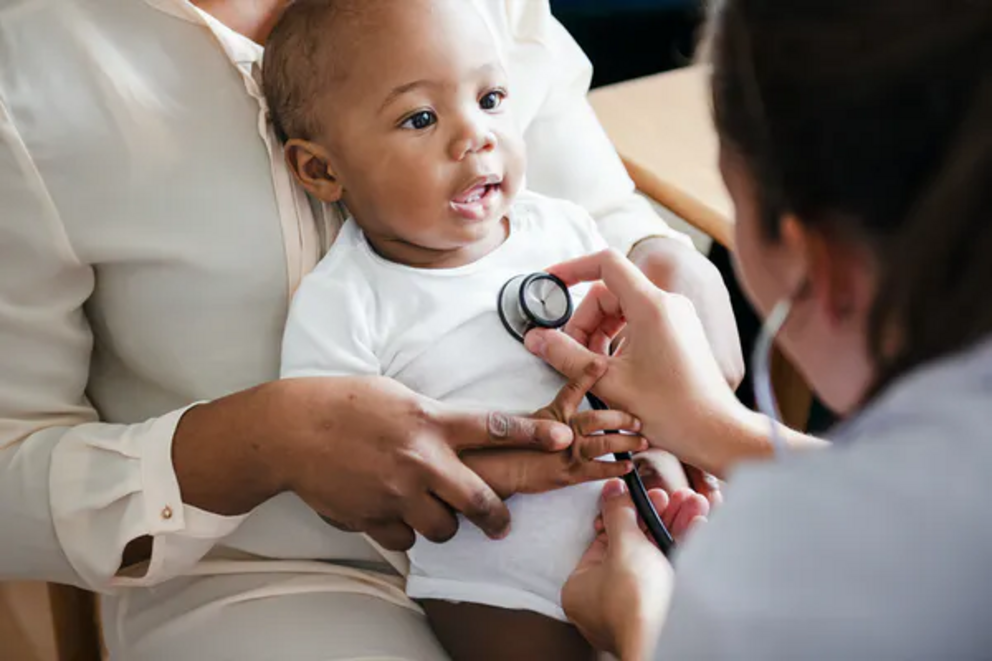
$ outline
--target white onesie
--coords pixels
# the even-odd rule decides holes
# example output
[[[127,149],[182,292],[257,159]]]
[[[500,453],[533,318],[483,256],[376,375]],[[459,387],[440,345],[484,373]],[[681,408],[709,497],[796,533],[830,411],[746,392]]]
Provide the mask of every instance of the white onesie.
[[[303,281],[293,301],[285,331],[282,358],[282,376],[385,375],[435,400],[470,409],[530,413],[551,402],[563,384],[562,378],[508,334],[499,319],[496,304],[501,285],[515,275],[540,271],[559,262],[606,248],[591,217],[577,205],[527,192],[520,194],[508,213],[510,234],[501,246],[472,264],[450,269],[418,269],[387,261],[374,252],[353,220],[346,222],[330,252]],[[592,524],[598,509],[598,484],[584,484],[544,494],[515,496],[508,501],[512,519],[511,533],[501,541],[488,540],[476,527],[463,521],[454,539],[437,545],[419,537],[409,553],[410,565],[407,592],[410,597],[472,602],[512,609],[526,609],[564,620],[559,590],[592,539]],[[573,291],[576,303],[584,289]]]

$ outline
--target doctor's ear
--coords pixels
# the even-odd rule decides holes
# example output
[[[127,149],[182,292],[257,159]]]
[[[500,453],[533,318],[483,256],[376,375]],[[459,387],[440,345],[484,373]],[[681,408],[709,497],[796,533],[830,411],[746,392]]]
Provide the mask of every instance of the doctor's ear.
[[[341,200],[343,188],[330,163],[329,155],[325,149],[316,143],[298,139],[291,139],[285,145],[285,157],[289,168],[298,182],[312,195],[321,201],[332,203]]]
[[[868,315],[873,299],[873,289],[871,285],[872,261],[868,252],[856,241],[850,240],[837,231],[832,231],[830,223],[822,223],[816,227],[807,227],[795,217],[788,217],[781,225],[782,241],[799,257],[797,267],[800,263],[808,295],[821,309],[827,322],[835,326],[840,326],[853,319],[864,319]]]

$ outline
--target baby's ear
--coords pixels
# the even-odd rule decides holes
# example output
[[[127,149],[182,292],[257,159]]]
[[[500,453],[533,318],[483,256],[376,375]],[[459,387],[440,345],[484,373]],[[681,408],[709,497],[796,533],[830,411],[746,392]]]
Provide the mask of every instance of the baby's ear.
[[[328,152],[322,147],[315,143],[298,139],[290,139],[285,146],[285,156],[287,164],[297,181],[312,195],[322,201],[330,203],[339,201],[342,197],[343,189],[331,166]]]

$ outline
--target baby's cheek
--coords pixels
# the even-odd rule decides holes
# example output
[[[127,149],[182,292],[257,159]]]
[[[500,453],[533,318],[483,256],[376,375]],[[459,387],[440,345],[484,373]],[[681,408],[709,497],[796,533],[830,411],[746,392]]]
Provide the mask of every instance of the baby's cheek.
[[[504,164],[505,172],[504,185],[511,194],[518,192],[522,186],[526,167],[526,149],[522,137],[515,135],[507,137],[504,146]]]

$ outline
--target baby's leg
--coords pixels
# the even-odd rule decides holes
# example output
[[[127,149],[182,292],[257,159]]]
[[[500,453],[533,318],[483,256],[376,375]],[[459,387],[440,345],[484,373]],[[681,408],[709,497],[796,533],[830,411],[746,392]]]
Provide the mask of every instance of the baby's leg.
[[[420,602],[427,614],[434,633],[454,661],[595,661],[597,655],[574,626],[530,611],[510,610],[470,603],[455,603],[436,600],[425,600]]]

